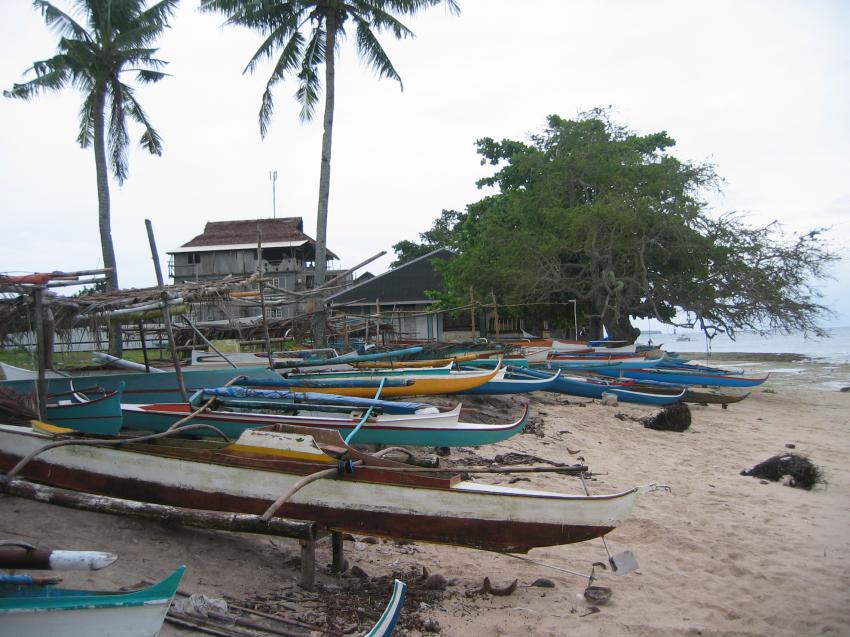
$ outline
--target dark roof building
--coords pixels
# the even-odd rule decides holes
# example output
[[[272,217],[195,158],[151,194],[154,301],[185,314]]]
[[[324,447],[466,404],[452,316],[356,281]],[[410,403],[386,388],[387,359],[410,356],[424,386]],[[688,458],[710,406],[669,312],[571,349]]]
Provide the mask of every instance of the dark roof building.
[[[380,312],[382,321],[393,325],[397,336],[406,338],[442,340],[444,317],[442,313],[433,313],[428,309],[433,303],[427,292],[443,290],[443,280],[433,265],[434,260],[449,260],[454,254],[447,249],[438,249],[387,272],[358,282],[345,290],[329,297],[325,302],[329,307],[341,309],[347,314],[373,315],[375,311]]]
[[[442,278],[433,266],[434,259],[446,261],[454,255],[449,249],[440,248],[391,270],[354,285],[328,298],[326,302],[329,307],[349,306],[354,305],[374,306],[375,302],[379,301],[381,305],[428,305],[434,302],[426,293],[430,290],[443,290]]]

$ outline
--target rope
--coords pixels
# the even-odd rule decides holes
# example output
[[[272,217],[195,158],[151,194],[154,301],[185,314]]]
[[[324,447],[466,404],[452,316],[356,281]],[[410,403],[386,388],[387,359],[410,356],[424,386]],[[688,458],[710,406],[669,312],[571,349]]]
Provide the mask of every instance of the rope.
[[[132,438],[125,438],[105,440],[99,439],[68,439],[51,443],[31,452],[24,457],[4,476],[0,476],[0,485],[7,483],[13,479],[26,465],[36,457],[49,450],[65,446],[112,446],[146,441],[184,433],[190,431],[201,429],[211,430],[229,443],[230,439],[217,428],[211,425],[203,424],[186,425],[178,429],[170,429],[166,431]]]

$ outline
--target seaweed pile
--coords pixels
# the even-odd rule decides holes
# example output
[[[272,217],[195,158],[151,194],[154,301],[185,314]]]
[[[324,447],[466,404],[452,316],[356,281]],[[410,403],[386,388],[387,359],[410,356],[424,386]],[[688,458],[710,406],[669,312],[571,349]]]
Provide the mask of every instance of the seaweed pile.
[[[787,453],[774,456],[756,465],[749,470],[742,470],[741,475],[751,476],[772,481],[784,480],[785,476],[790,476],[789,486],[795,486],[809,490],[819,483],[825,483],[822,470],[801,454]]]
[[[683,432],[689,428],[691,424],[691,412],[688,406],[683,403],[676,403],[665,407],[654,416],[643,418],[640,421],[645,428],[659,430]]]

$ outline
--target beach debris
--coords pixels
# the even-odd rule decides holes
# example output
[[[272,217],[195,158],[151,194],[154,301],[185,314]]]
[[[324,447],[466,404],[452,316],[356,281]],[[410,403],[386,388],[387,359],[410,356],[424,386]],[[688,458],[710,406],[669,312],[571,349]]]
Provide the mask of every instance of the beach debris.
[[[445,577],[438,573],[433,573],[426,578],[423,584],[423,588],[430,590],[445,590],[448,583]]]
[[[584,592],[584,598],[590,603],[596,605],[604,605],[609,601],[613,593],[612,589],[606,586],[592,585],[586,588]]]
[[[586,611],[578,615],[579,617],[583,617],[597,613],[601,612],[599,608],[595,606],[589,606],[586,610]]]
[[[600,399],[600,403],[605,406],[618,406],[618,399],[617,395],[609,392],[603,392]]]
[[[789,486],[794,486],[809,490],[816,484],[825,482],[822,470],[803,455],[792,453],[787,453],[774,456],[756,465],[750,469],[741,471],[741,475],[750,476],[776,482],[781,480]],[[790,478],[786,483],[786,476]]]
[[[369,579],[368,573],[358,565],[352,566],[350,571],[352,575],[361,579]]]
[[[483,581],[482,586],[477,592],[486,594],[490,594],[494,596],[508,596],[514,593],[517,587],[518,581],[517,579],[507,586],[502,588],[493,587],[489,578],[490,577],[485,577]]]
[[[432,618],[428,618],[421,623],[421,629],[425,632],[437,633],[441,632],[441,627],[438,621]]]
[[[223,599],[217,598],[212,598],[202,594],[192,594],[188,597],[178,597],[173,600],[171,607],[176,611],[183,614],[192,615],[207,618],[212,613],[226,614],[228,610],[227,602]]]
[[[850,392],[850,386],[847,386],[840,388],[839,392],[846,393]]]
[[[528,421],[521,433],[534,435],[540,438],[545,437],[545,423],[544,419],[537,416],[533,416],[528,419]]]
[[[796,447],[797,446],[793,443],[786,443],[785,446],[786,448],[791,449],[795,449]]]
[[[539,578],[532,582],[531,586],[546,588],[554,588],[555,584],[552,580],[545,578]]]
[[[665,407],[656,414],[656,415],[640,419],[641,424],[646,428],[657,430],[682,432],[688,429],[691,424],[691,412],[688,406],[683,403],[677,403]]]

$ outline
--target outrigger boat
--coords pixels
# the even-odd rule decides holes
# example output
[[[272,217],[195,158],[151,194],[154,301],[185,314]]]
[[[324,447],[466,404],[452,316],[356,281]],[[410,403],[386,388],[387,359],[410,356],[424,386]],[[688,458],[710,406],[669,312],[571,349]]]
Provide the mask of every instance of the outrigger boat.
[[[595,372],[609,376],[630,378],[640,381],[656,381],[670,384],[744,388],[755,387],[764,383],[768,379],[769,373],[762,377],[752,377],[724,370],[720,373],[713,371],[702,372],[691,367],[683,369],[664,367],[629,369],[594,369]]]
[[[621,382],[610,378],[592,378],[584,376],[567,375],[562,373],[560,377],[554,381],[548,391],[590,398],[602,398],[604,393],[614,394],[619,401],[632,403],[662,406],[681,401],[686,393],[684,387],[663,386],[656,389],[640,386],[632,381]],[[546,375],[544,371],[520,369],[514,371],[514,375],[523,375],[529,377],[542,377]]]
[[[291,519],[312,520],[333,530],[454,545],[503,552],[526,552],[532,548],[581,542],[607,534],[627,518],[641,494],[661,488],[654,484],[607,495],[574,495],[473,482],[451,473],[427,473],[420,469],[362,453],[346,445],[337,433],[278,425],[279,431],[249,429],[234,443],[161,438],[155,444],[124,442],[118,446],[56,446],[17,469],[19,476],[61,488],[198,509],[273,515],[268,509],[287,494],[273,514]],[[35,423],[36,429],[0,424],[0,469],[7,472],[21,460],[54,440],[45,430],[68,435],[70,431]],[[331,470],[337,478],[316,480],[297,490],[304,477]]]
[[[222,396],[217,405],[193,418],[191,423],[212,425],[230,438],[238,438],[245,430],[282,423],[338,432],[344,439],[357,429],[357,433],[351,441],[360,444],[373,444],[450,447],[483,445],[501,441],[520,433],[527,424],[529,411],[527,404],[521,418],[506,424],[487,424],[459,422],[461,403],[448,411],[441,412],[435,408],[410,414],[373,414],[358,428],[366,410],[354,408],[345,413],[326,413],[327,405],[283,405],[270,401],[253,400],[245,407],[233,406],[235,402]],[[165,431],[214,395],[200,391],[190,403],[127,405],[123,407],[125,428],[158,432]],[[213,431],[200,430],[201,434],[215,435]]]
[[[392,370],[385,372],[360,372],[356,375],[347,375],[338,379],[332,377],[309,379],[307,375],[269,381],[252,378],[237,382],[238,385],[267,389],[287,388],[295,392],[317,392],[348,396],[372,398],[375,394],[377,385],[384,378],[400,381],[411,381],[400,386],[384,386],[381,396],[391,397],[458,393],[484,384],[504,373],[504,368],[498,367],[492,370],[455,372],[445,369],[433,374],[420,373],[424,370],[413,370],[418,373],[405,374]]]

